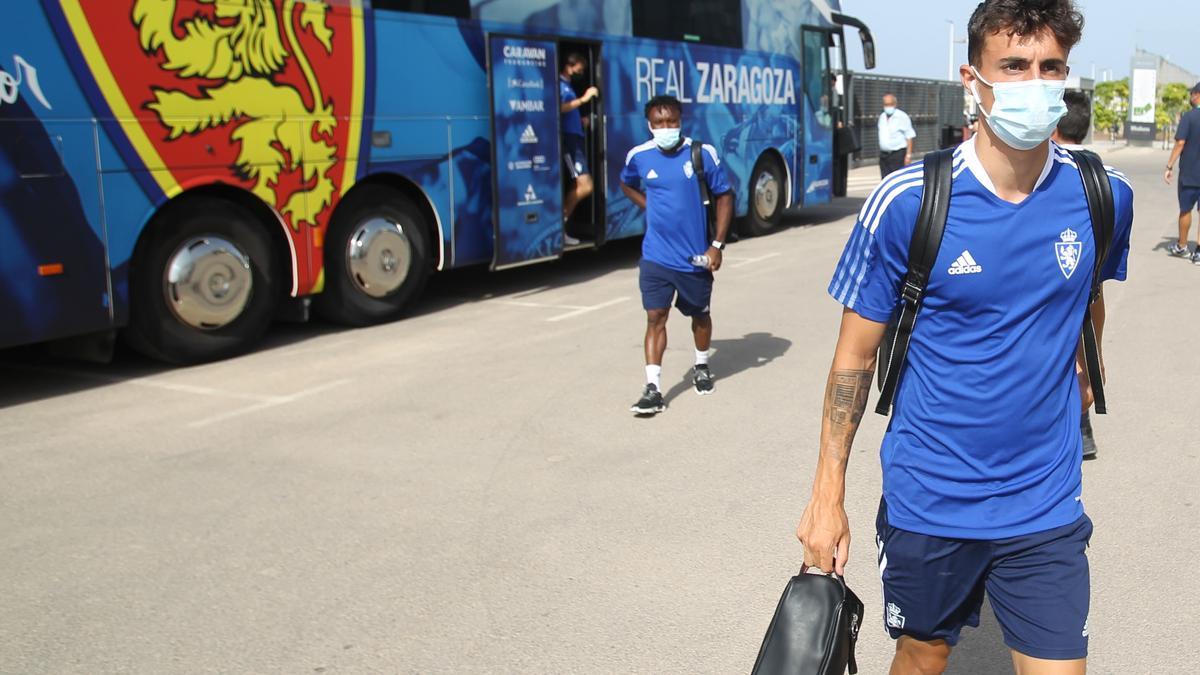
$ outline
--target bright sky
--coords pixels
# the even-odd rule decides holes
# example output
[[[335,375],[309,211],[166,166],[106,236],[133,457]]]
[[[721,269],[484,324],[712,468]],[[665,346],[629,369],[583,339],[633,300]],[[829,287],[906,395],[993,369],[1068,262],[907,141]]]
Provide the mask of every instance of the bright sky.
[[[1111,80],[1129,75],[1131,57],[1136,46],[1158,54],[1194,73],[1200,73],[1200,2],[1191,0],[1076,0],[1085,17],[1084,40],[1071,52],[1070,63],[1073,74],[1091,78],[1094,66],[1096,80],[1103,80],[1106,69]],[[949,20],[955,23],[955,37],[965,40],[967,21],[978,2],[973,0],[842,0],[842,12],[863,20],[870,28],[876,40],[877,65],[874,73],[946,79],[949,56]],[[862,58],[855,32],[850,30],[847,41],[851,69],[862,70]],[[955,66],[966,61],[966,44],[955,44]]]

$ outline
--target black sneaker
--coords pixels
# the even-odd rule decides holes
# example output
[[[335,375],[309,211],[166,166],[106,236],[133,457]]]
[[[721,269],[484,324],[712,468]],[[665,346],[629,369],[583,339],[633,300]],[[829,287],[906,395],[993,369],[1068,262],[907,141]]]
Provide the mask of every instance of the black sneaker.
[[[1191,262],[1195,265],[1200,265],[1200,246],[1192,254],[1190,258]]]
[[[662,394],[654,384],[647,384],[644,389],[640,399],[629,410],[637,415],[652,415],[665,411],[665,404]]]
[[[1083,444],[1083,460],[1094,459],[1097,457],[1097,448],[1094,441],[1094,437],[1089,415],[1085,412],[1081,420],[1081,432]]]
[[[694,366],[692,380],[696,393],[701,396],[713,394],[714,389],[714,378],[708,366],[704,364],[699,364]]]

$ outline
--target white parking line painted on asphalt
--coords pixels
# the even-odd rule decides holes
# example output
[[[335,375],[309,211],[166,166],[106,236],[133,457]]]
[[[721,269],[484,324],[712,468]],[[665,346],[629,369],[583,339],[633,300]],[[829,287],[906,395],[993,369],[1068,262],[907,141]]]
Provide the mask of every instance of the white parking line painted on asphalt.
[[[781,255],[781,252],[773,252],[765,255],[754,258],[742,259],[736,259],[722,266],[726,268],[735,268],[773,258]]]
[[[320,342],[296,348],[292,348],[281,350],[277,350],[277,353],[290,357],[306,353],[327,351],[352,344],[354,341],[350,339],[343,339],[330,342]]]
[[[549,318],[545,321],[552,322],[556,322],[572,318],[601,309],[627,301],[629,298],[624,296],[596,305],[585,307],[581,307],[569,312]]]
[[[191,428],[198,428],[240,416],[295,402],[303,398],[340,386],[350,383],[351,379],[339,379],[304,389],[286,396],[260,397],[264,399],[255,404],[191,422],[187,426]]]
[[[504,300],[493,300],[494,303],[518,307],[531,308],[560,309],[577,310],[587,308],[584,306],[541,303],[526,301]]]
[[[31,373],[43,373],[117,385],[126,384],[136,386],[197,395],[214,396],[260,402],[272,398],[266,396],[233,392],[206,387],[161,381],[150,377],[143,377],[130,379],[108,376],[103,374],[62,368],[37,366],[28,366],[17,364],[3,364],[0,369],[20,371]]]

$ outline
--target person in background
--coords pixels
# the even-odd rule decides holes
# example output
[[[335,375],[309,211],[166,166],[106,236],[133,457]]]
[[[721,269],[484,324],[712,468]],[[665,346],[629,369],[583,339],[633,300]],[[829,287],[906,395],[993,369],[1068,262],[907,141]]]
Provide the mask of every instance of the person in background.
[[[701,200],[697,169],[693,165],[692,139],[681,135],[682,103],[673,96],[656,96],[646,103],[644,112],[652,139],[629,150],[620,178],[622,191],[637,206],[646,211],[646,227],[639,270],[639,285],[647,321],[644,345],[646,384],[640,398],[630,409],[635,415],[654,415],[666,409],[661,389],[661,366],[667,343],[666,325],[672,303],[691,320],[695,347],[695,364],[692,371],[692,383],[697,395],[708,395],[714,391],[714,379],[707,362],[712,338],[711,300],[714,271],[719,271],[733,210],[733,193],[714,146],[702,145],[703,176],[715,201],[715,240],[708,240],[708,216]]]
[[[1059,147],[1068,150],[1083,150],[1082,144],[1087,135],[1091,125],[1091,103],[1086,94],[1078,91],[1066,91],[1063,98],[1066,109],[1066,113],[1059,122],[1051,138]],[[1084,411],[1081,417],[1081,433],[1083,441],[1083,459],[1095,459],[1097,455],[1097,447],[1094,440],[1094,435],[1088,411]],[[1097,311],[1102,311],[1103,304],[1096,304]],[[1103,322],[1101,317],[1096,321]]]
[[[582,96],[576,96],[572,81],[583,77],[586,70],[586,60],[580,53],[571,53],[566,57],[560,76],[560,103],[562,138],[562,155],[567,174],[574,182],[568,188],[563,203],[564,213],[563,222],[564,228],[578,204],[592,194],[594,187],[587,162],[585,137],[579,108],[599,96],[599,90],[593,86],[587,88]],[[564,232],[564,244],[568,246],[578,245],[580,240]]]
[[[1190,101],[1193,108],[1181,117],[1175,138],[1176,142],[1165,169],[1164,180],[1170,185],[1175,161],[1180,160],[1180,172],[1177,192],[1179,205],[1178,225],[1179,229],[1179,239],[1168,250],[1171,256],[1188,257],[1188,238],[1191,222],[1191,213],[1197,206],[1200,201],[1200,82],[1190,89]],[[1200,266],[1200,242],[1190,257],[1192,263]]]
[[[878,119],[879,161],[881,176],[885,178],[891,173],[898,170],[911,163],[914,141],[916,134],[909,115],[898,108],[898,101],[892,93],[883,95],[883,110]]]

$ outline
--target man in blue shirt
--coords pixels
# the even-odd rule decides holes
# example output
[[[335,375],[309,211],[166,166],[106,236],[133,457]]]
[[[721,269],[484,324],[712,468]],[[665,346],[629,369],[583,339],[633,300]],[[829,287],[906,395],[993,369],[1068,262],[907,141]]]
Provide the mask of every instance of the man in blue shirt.
[[[1170,183],[1175,162],[1182,157],[1178,187],[1179,214],[1178,219],[1179,237],[1169,250],[1169,254],[1183,257],[1188,255],[1188,238],[1191,222],[1191,213],[1197,206],[1200,201],[1200,82],[1190,89],[1190,101],[1193,107],[1181,117],[1175,138],[1176,142],[1168,161],[1164,175],[1164,181]],[[1200,265],[1200,243],[1191,255],[1191,262]]]
[[[672,301],[683,314],[691,318],[696,354],[692,377],[694,389],[700,395],[711,394],[715,385],[707,362],[712,333],[710,309],[713,273],[719,269],[732,214],[733,195],[714,146],[702,145],[703,176],[715,202],[715,239],[708,239],[708,215],[702,202],[697,172],[693,164],[692,139],[681,136],[682,104],[672,96],[655,96],[643,109],[653,139],[630,150],[620,177],[623,193],[646,213],[646,227],[639,270],[639,284],[647,320],[644,347],[647,384],[631,411],[638,415],[653,415],[666,409],[661,390],[661,365],[667,342],[666,325]],[[707,263],[698,265],[693,261],[697,256],[707,256]]]
[[[1065,109],[1062,99],[1069,50],[1081,38],[1082,18],[1070,0],[984,0],[969,20],[968,64],[960,68],[961,82],[975,96],[984,117],[979,134],[956,149],[947,223],[897,391],[896,406],[881,448],[883,495],[875,526],[887,630],[897,641],[891,673],[941,673],[964,625],[976,625],[985,591],[1011,650],[1016,673],[1085,673],[1090,585],[1086,550],[1092,526],[1082,507],[1080,415],[1091,403],[1091,387],[1077,352],[1097,254],[1080,172],[1069,155],[1048,140]],[[885,178],[864,204],[828,290],[843,307],[841,329],[827,386],[819,459],[810,502],[797,528],[806,564],[843,573],[851,539],[844,505],[846,465],[871,387],[878,345],[897,306],[922,193],[922,163]],[[1124,280],[1132,217],[1132,190],[1123,175],[1109,168],[1116,217],[1114,235],[1101,278]],[[1098,339],[1103,329],[1102,296],[1092,305]]]
[[[877,121],[879,145],[879,161],[881,174],[883,178],[911,163],[914,140],[916,135],[909,115],[897,107],[897,98],[889,92],[883,96],[883,109]]]
[[[586,60],[580,53],[569,53],[565,60],[559,80],[562,142],[562,157],[568,175],[573,181],[573,185],[568,188],[564,198],[564,229],[578,204],[592,194],[594,187],[587,160],[585,137],[581,116],[579,109],[599,95],[599,90],[593,86],[588,87],[581,96],[577,97],[572,82],[583,77],[586,70]],[[564,244],[577,245],[580,241],[564,232]]]

